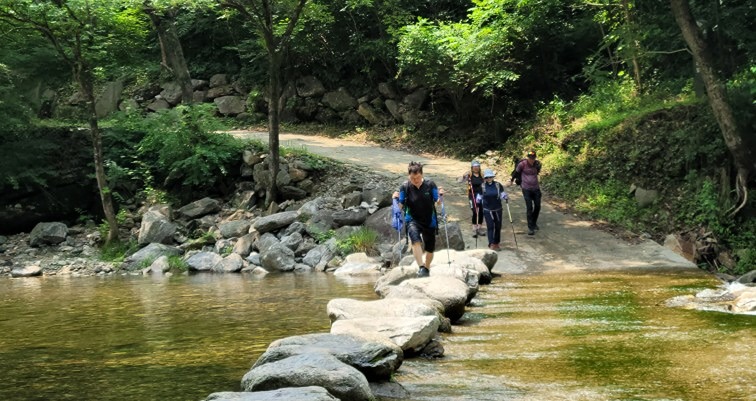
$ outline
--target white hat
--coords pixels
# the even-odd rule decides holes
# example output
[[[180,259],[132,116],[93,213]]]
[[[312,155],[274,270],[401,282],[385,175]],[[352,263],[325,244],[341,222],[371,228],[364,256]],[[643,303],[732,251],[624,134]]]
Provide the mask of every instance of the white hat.
[[[495,177],[495,175],[494,171],[490,169],[485,169],[483,177],[486,178],[491,178]]]

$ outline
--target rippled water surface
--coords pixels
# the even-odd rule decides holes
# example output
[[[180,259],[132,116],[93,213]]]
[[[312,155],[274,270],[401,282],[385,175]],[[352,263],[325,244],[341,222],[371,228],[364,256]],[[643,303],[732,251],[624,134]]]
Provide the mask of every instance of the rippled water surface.
[[[347,285],[326,274],[285,274],[260,278],[236,275],[202,275],[153,278],[147,277],[0,279],[0,400],[201,400],[213,391],[238,391],[242,376],[273,340],[293,335],[329,331],[330,325],[325,306],[331,298],[377,299],[370,284]]]
[[[408,359],[394,377],[411,392],[413,401],[563,400],[756,401],[756,317],[665,308],[666,299],[717,286],[717,281],[702,273],[565,272],[557,274],[500,276],[482,289],[453,333],[442,335],[446,356],[439,360]],[[370,284],[347,284],[325,274],[286,274],[259,278],[235,275],[203,275],[162,278],[138,277],[85,278],[62,277],[0,280],[0,400],[200,400],[213,391],[238,391],[240,379],[271,341],[288,336],[330,330],[325,306],[331,298],[377,299]]]
[[[563,272],[558,274],[503,276],[495,279],[493,284],[482,288],[473,307],[469,308],[462,325],[454,327],[454,333],[445,338],[446,357],[435,361],[415,360],[406,362],[397,377],[414,395],[412,400],[586,400],[674,400],[729,401],[756,400],[756,317],[666,308],[663,302],[671,297],[715,287],[718,283],[709,276],[695,272],[681,273]]]

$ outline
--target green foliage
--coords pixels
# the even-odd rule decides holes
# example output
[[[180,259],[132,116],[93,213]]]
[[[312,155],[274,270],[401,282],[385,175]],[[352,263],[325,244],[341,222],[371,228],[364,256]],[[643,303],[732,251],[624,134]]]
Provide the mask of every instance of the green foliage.
[[[315,231],[309,233],[315,239],[316,243],[324,243],[335,236],[335,231],[333,230],[326,230],[328,231],[318,232]]]
[[[134,114],[121,117],[117,125],[126,130],[137,129],[146,133],[137,146],[138,159],[146,168],[141,173],[155,179],[157,185],[164,187],[179,187],[188,191],[206,191],[212,189],[226,177],[237,171],[243,144],[229,135],[214,132],[221,126],[212,115],[214,109],[213,105],[204,104],[193,106],[179,106],[144,118]]]
[[[110,243],[103,245],[100,249],[100,259],[104,261],[113,262],[123,262],[126,256],[136,251],[139,247],[135,240],[127,242],[123,241],[111,241]]]
[[[181,271],[179,272],[184,272],[188,270],[189,266],[186,262],[181,256],[176,255],[172,255],[168,257],[168,263],[170,270]]]
[[[508,83],[517,79],[518,75],[507,67],[511,45],[510,30],[505,20],[499,22],[494,26],[489,25],[488,15],[473,11],[470,23],[436,23],[420,18],[416,24],[406,26],[399,41],[399,65],[403,73],[432,88],[444,89],[460,100],[465,92],[482,91],[485,97],[491,97],[495,89],[502,89]]]
[[[376,253],[376,244],[378,243],[379,235],[377,232],[369,228],[362,226],[356,231],[345,238],[339,239],[337,242],[337,248],[340,254],[345,255],[358,252],[363,252],[370,255]]]

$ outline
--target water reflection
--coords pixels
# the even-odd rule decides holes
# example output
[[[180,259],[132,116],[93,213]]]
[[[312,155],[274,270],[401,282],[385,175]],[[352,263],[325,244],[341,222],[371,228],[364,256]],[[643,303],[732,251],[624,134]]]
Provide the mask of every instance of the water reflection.
[[[68,278],[64,277],[0,280],[0,371],[5,372],[0,384],[0,400],[66,400],[71,399],[124,400],[180,400],[201,399],[211,392],[238,390],[241,377],[272,340],[292,335],[328,331],[330,326],[324,305],[333,298],[377,299],[370,284],[346,285],[325,274],[251,276],[206,274],[188,276]]]

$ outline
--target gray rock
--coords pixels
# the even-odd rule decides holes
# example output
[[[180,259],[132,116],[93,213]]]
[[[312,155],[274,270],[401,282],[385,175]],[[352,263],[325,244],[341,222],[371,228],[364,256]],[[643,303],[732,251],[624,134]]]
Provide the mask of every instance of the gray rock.
[[[155,98],[147,105],[147,109],[154,112],[162,110],[165,110],[170,108],[170,104],[165,100],[161,98]]]
[[[290,235],[285,236],[281,238],[281,243],[285,246],[289,248],[293,251],[297,250],[303,241],[303,236],[299,232],[295,232]]]
[[[370,388],[374,395],[380,400],[407,400],[411,399],[411,393],[399,383],[392,381],[386,381],[384,382],[370,382]]]
[[[246,105],[244,99],[238,96],[225,96],[215,97],[213,101],[217,107],[219,113],[225,116],[234,116],[239,114],[245,111]]]
[[[256,236],[256,234],[247,234],[240,237],[239,238],[234,245],[233,250],[234,253],[238,254],[243,257],[247,257],[250,253]]]
[[[257,232],[262,234],[267,232],[274,231],[292,224],[298,218],[298,212],[294,211],[289,211],[275,214],[260,218],[255,221],[253,226]]]
[[[741,276],[737,279],[737,282],[743,284],[751,284],[756,283],[756,270],[753,270]]]
[[[306,198],[308,194],[307,190],[300,187],[289,185],[284,185],[279,188],[281,196],[285,199],[300,200]]]
[[[163,255],[170,256],[180,255],[184,252],[179,248],[157,243],[152,243],[126,258],[124,262],[124,267],[128,270],[138,267],[141,264],[146,261],[150,262],[150,264]]]
[[[400,105],[396,100],[392,99],[387,99],[384,103],[385,108],[387,109],[394,119],[395,121],[402,122],[404,117],[402,117],[403,111]]]
[[[336,246],[336,242],[332,237],[327,243],[318,245],[307,253],[303,259],[302,262],[307,265],[313,267],[323,266],[332,259],[335,254]]]
[[[647,190],[639,187],[635,189],[635,199],[639,207],[643,208],[652,204],[659,196],[659,191],[655,190]]]
[[[248,234],[251,223],[249,220],[236,220],[220,224],[218,228],[223,238],[237,238]]]
[[[247,391],[261,391],[289,387],[319,386],[324,388],[340,400],[359,401],[375,401],[365,376],[356,369],[340,361],[335,357],[321,353],[296,355],[251,369],[242,379],[242,390]]]
[[[226,85],[229,83],[228,78],[226,74],[216,74],[212,76],[211,77],[209,81],[209,88],[213,88]]]
[[[118,110],[118,104],[121,98],[121,95],[123,91],[123,81],[119,79],[115,81],[109,82],[105,85],[102,91],[95,101],[95,109],[97,117],[102,118],[117,110]]]
[[[326,90],[322,83],[314,76],[306,76],[298,79],[295,84],[296,88],[296,92],[298,96],[303,98],[320,96],[326,93]]]
[[[41,276],[42,274],[42,268],[37,265],[32,265],[28,266],[15,268],[11,270],[11,277],[18,278],[28,277]]]
[[[353,209],[348,209],[337,211],[332,214],[333,221],[336,226],[358,226],[364,223],[368,216],[368,210],[361,208],[355,208]]]
[[[159,257],[151,264],[147,270],[147,272],[155,274],[162,274],[170,270],[169,260],[168,256],[163,255]]]
[[[333,274],[337,276],[372,276],[377,277],[381,275],[382,261],[376,258],[369,257],[364,253],[348,254],[344,262]]]
[[[432,299],[439,301],[444,307],[444,315],[454,322],[458,320],[463,316],[468,298],[468,294],[469,288],[467,284],[460,280],[450,276],[441,275],[407,280],[399,284],[401,286],[409,286],[418,290]]]
[[[376,317],[339,320],[332,324],[331,333],[336,334],[349,334],[357,336],[365,336],[369,338],[377,334],[391,340],[406,353],[415,354],[421,350],[437,335],[440,322],[436,316],[422,316],[418,317],[400,317],[380,318]]]
[[[327,312],[331,322],[360,318],[383,317],[381,318],[402,317],[436,316],[442,325],[438,329],[443,332],[450,332],[452,328],[443,314],[444,306],[439,302],[429,298],[418,291],[410,295],[403,291],[404,287],[394,287],[397,291],[394,297],[370,301],[363,301],[346,298],[335,298],[327,303]]]
[[[223,269],[222,265],[223,257],[213,252],[198,252],[185,259],[190,271],[205,272],[218,271],[222,271]]]
[[[65,224],[58,222],[43,222],[37,224],[32,230],[30,234],[29,245],[33,247],[37,247],[41,245],[56,245],[65,241],[69,230]]]
[[[167,82],[162,86],[163,90],[160,92],[160,96],[170,104],[174,106],[180,103],[182,98],[182,89],[180,84],[176,82]]]
[[[263,268],[269,271],[274,271],[285,272],[294,270],[296,262],[294,254],[292,250],[280,243],[277,243],[272,245],[262,252],[261,264]]]
[[[370,380],[387,380],[399,368],[403,360],[403,353],[400,347],[389,341],[376,342],[349,335],[340,335],[325,333],[317,333],[290,337],[274,341],[255,363],[253,368],[272,362],[284,359],[294,355],[322,352],[334,356],[339,360],[359,370]]]
[[[398,92],[393,84],[388,82],[382,82],[378,84],[378,90],[381,95],[385,98],[390,99],[397,99],[399,96]]]
[[[220,270],[227,273],[233,273],[240,272],[244,266],[244,260],[239,254],[233,253],[222,259],[220,267]]]
[[[421,109],[423,105],[427,99],[428,95],[428,90],[421,88],[414,91],[413,93],[406,95],[403,101],[409,108],[414,109]]]
[[[138,237],[138,244],[143,245],[151,243],[156,243],[171,244],[176,233],[177,229],[176,225],[169,221],[167,217],[163,214],[153,209],[149,210],[143,215]]]
[[[344,88],[340,88],[336,91],[328,92],[323,95],[322,101],[325,105],[338,112],[343,111],[353,110],[357,108],[358,104],[357,100]]]
[[[221,204],[216,200],[206,197],[188,204],[179,209],[177,213],[190,219],[198,218],[208,214],[215,213],[221,210]]]
[[[336,397],[332,396],[327,390],[321,387],[313,386],[295,387],[283,388],[267,391],[245,392],[219,392],[210,394],[205,401],[339,401]]]
[[[465,242],[458,222],[454,221],[455,222],[449,222],[445,225],[441,223],[436,237],[437,251],[439,248],[448,249],[452,249],[462,251],[465,249]],[[447,232],[448,234],[448,247],[447,244]],[[440,208],[438,212],[440,213]]]

